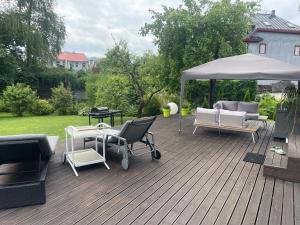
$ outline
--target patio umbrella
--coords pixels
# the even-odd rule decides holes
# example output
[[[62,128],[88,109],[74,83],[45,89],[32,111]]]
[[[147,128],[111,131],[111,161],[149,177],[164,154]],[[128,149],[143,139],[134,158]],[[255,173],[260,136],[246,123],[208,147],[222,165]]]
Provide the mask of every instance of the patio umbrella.
[[[279,60],[252,54],[244,54],[218,59],[192,68],[182,72],[181,81],[180,104],[180,110],[181,110],[184,93],[185,82],[188,80],[209,80],[213,79],[220,80],[288,80],[295,81],[300,80],[300,67],[283,62]],[[180,114],[179,129],[180,132],[182,129],[182,118]]]

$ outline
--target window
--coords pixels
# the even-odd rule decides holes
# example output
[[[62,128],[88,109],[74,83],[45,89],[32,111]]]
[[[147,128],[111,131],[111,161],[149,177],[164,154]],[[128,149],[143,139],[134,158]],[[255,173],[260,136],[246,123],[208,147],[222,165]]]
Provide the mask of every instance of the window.
[[[266,49],[267,47],[265,43],[260,43],[259,46],[259,54],[266,54]]]
[[[86,64],[84,63],[83,62],[82,67],[85,68]]]
[[[75,66],[78,67],[78,62],[77,63],[76,61]]]
[[[294,55],[296,56],[300,56],[300,45],[296,45],[294,51]]]

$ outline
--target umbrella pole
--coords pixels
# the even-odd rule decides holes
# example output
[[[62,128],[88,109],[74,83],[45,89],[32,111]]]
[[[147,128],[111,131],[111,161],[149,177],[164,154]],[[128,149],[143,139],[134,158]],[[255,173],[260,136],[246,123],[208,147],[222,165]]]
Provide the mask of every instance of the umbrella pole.
[[[181,78],[181,82],[180,97],[179,112],[179,128],[178,132],[180,133],[183,132],[182,125],[182,117],[181,112],[183,101],[184,91],[184,87],[185,81],[182,79]]]

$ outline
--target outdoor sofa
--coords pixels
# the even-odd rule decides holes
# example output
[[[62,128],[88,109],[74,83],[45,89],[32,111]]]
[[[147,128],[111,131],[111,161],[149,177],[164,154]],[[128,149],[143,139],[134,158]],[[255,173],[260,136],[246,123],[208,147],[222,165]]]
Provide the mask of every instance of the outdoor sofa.
[[[250,102],[234,101],[217,101],[213,106],[214,109],[220,109],[232,111],[246,112],[245,119],[248,120],[257,120],[259,117],[258,107],[258,103],[254,102]]]
[[[259,126],[256,124],[250,123],[246,121],[246,112],[240,111],[233,111],[221,109],[209,109],[197,107],[196,111],[194,124],[195,128],[193,134],[195,134],[198,127],[207,128],[218,129],[219,131],[224,130],[228,130],[240,132],[250,133],[252,137],[253,142],[255,143],[255,133],[259,139],[258,130]]]
[[[0,208],[6,208],[17,207],[36,204],[42,204],[46,202],[45,182],[49,160],[54,153],[55,146],[58,140],[58,137],[39,134],[27,134],[23,135],[5,136],[0,136]]]

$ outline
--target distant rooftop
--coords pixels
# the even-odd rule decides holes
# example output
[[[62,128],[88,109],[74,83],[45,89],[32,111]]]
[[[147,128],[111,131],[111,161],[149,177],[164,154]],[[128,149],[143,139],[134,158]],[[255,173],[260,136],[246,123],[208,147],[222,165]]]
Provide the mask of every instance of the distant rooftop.
[[[275,14],[275,10],[271,10],[273,11],[270,13],[258,13],[253,20],[254,26],[255,24],[255,29],[271,30],[275,31],[276,30],[290,32],[295,32],[293,31],[300,32],[300,26],[299,26],[280,17]]]
[[[85,55],[84,53],[68,52],[62,52],[58,55],[57,59],[60,60],[62,60],[78,62],[84,62],[88,61],[88,59]]]
[[[257,13],[253,19],[252,22],[252,32],[243,40],[248,43],[251,42],[259,42],[264,40],[260,37],[254,35],[258,32],[264,32],[283,33],[300,34],[300,26],[297,25],[280,17],[275,14],[275,10],[273,10],[269,13]]]

